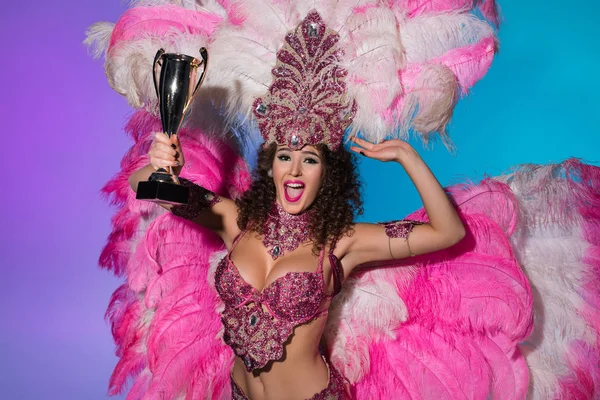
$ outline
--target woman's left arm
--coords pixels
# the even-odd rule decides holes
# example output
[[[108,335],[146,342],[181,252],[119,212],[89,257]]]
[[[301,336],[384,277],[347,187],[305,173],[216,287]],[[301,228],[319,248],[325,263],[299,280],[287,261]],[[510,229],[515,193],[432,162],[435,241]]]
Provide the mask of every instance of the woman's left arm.
[[[418,191],[429,219],[428,223],[419,224],[408,221],[399,221],[382,224],[357,224],[352,235],[343,238],[340,243],[344,249],[343,262],[345,273],[349,274],[354,267],[372,261],[381,261],[405,258],[410,256],[423,254],[447,248],[459,242],[465,236],[465,229],[451,201],[431,171],[415,150],[407,143],[401,140],[390,140],[375,144],[356,138],[353,142],[362,147],[352,146],[352,150],[365,156],[383,161],[395,161],[402,165]]]

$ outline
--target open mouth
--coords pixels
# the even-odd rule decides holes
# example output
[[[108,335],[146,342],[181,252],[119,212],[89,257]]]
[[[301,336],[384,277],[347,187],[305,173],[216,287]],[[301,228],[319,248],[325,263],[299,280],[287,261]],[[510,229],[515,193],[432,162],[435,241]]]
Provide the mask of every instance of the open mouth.
[[[292,203],[298,201],[301,197],[304,191],[305,187],[304,183],[297,181],[286,181],[284,184],[284,192],[286,200],[287,201]]]

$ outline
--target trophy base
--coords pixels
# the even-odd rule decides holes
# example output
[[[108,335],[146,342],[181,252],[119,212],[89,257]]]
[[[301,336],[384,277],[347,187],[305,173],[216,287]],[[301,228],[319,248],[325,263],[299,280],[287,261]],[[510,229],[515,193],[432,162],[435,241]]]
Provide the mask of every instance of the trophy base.
[[[174,183],[162,181],[146,181],[138,183],[136,198],[137,199],[160,203],[164,203],[176,205],[181,205],[188,204],[189,192],[189,188]]]

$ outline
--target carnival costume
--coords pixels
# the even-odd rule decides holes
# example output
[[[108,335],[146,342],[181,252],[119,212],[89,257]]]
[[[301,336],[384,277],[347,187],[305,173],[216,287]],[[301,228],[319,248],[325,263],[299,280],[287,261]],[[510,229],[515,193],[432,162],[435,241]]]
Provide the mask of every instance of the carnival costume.
[[[426,142],[436,131],[448,147],[452,146],[445,129],[457,99],[487,72],[497,48],[495,33],[497,18],[495,1],[267,1],[222,1],[204,3],[152,1],[127,11],[115,25],[103,23],[91,27],[89,38],[105,56],[108,82],[139,111],[132,116],[126,129],[136,142],[123,160],[121,172],[103,188],[119,207],[101,265],[128,279],[113,295],[108,311],[120,360],[110,381],[110,393],[121,392],[130,377],[134,380],[127,399],[212,399],[245,398],[229,377],[235,353],[251,371],[281,357],[285,342],[295,327],[328,312],[324,335],[331,382],[321,398],[336,397],[339,385],[349,385],[356,399],[514,399],[531,398],[589,399],[600,398],[600,169],[572,160],[549,166],[522,166],[507,175],[447,188],[468,233],[460,243],[441,252],[389,262],[385,268],[364,269],[341,282],[337,259],[322,249],[317,271],[285,275],[260,293],[242,279],[216,235],[187,221],[198,207],[210,207],[221,195],[236,199],[250,186],[247,163],[240,155],[258,129],[265,140],[296,148],[323,143],[334,150],[343,144],[344,135],[359,135],[374,142],[415,132]],[[146,156],[153,132],[161,131],[151,75],[152,58],[158,48],[194,55],[204,45],[211,55],[211,67],[180,137],[187,161],[181,177],[192,187],[192,207],[175,209],[174,216],[150,203],[136,201],[126,178],[148,162]],[[328,310],[321,307],[325,294],[321,266],[327,254],[337,285]],[[418,210],[405,221],[385,225],[389,236],[408,237],[413,221],[427,221],[425,210]],[[300,239],[289,230],[290,244],[264,237],[272,258],[279,257]],[[255,339],[256,331],[272,336]]]

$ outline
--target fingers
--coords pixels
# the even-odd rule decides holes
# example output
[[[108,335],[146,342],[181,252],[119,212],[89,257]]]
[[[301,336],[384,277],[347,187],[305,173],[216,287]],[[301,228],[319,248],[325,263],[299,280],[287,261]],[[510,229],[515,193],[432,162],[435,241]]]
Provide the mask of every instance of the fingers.
[[[162,143],[169,145],[170,145],[171,141],[171,140],[165,133],[161,132],[157,132],[154,134],[154,138],[153,142],[157,142]]]
[[[351,146],[350,149],[351,150],[364,156],[371,157],[371,153],[373,152],[366,150],[366,149],[354,146]]]
[[[170,144],[159,143],[157,142],[153,142],[150,148],[149,154],[153,152],[158,153],[164,153],[172,157],[173,158],[177,158],[177,154],[178,154],[177,150],[173,148]]]
[[[374,144],[367,141],[359,138],[358,137],[354,137],[350,139],[352,140],[352,141],[362,147],[369,150],[372,150],[375,145]]]
[[[174,135],[170,138],[162,132],[157,132],[151,145],[148,155],[151,163],[155,169],[166,167],[173,167],[182,166],[182,160],[180,160],[179,143],[177,138],[173,139]]]
[[[149,153],[150,162],[154,167],[177,166],[181,165],[179,161],[171,154],[161,150],[152,149]]]
[[[364,156],[378,159],[378,152],[382,149],[382,144],[375,144],[365,140],[357,137],[354,137],[350,140],[359,146],[351,146],[351,150]],[[384,143],[386,142],[381,142]]]
[[[152,166],[156,169],[168,167],[179,167],[180,165],[181,164],[177,161],[168,161],[163,159],[151,158],[150,157],[150,162]]]

